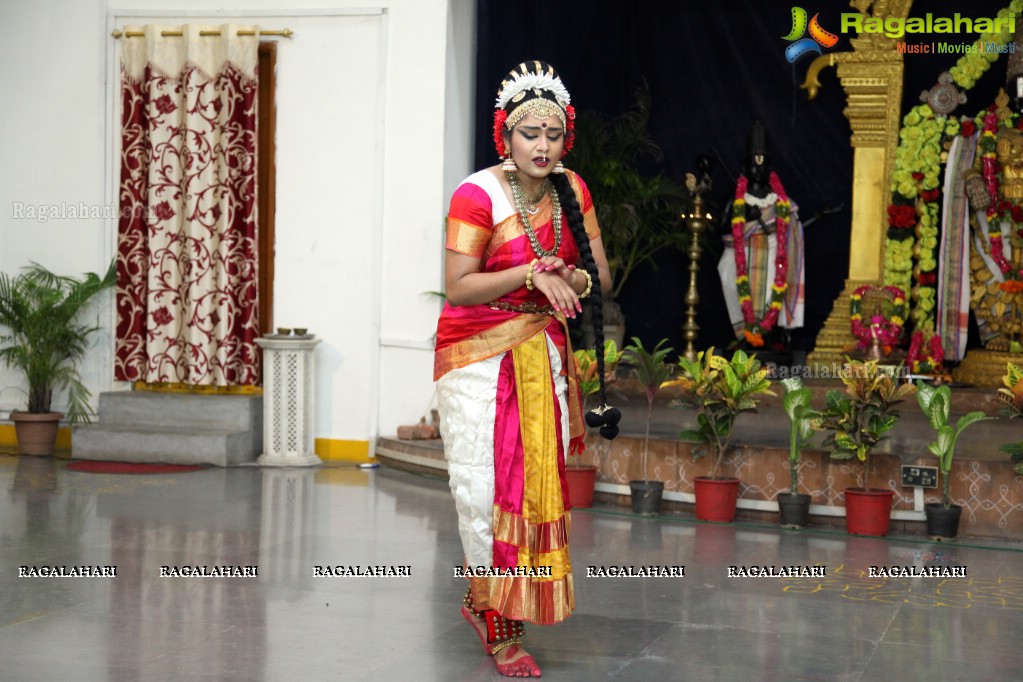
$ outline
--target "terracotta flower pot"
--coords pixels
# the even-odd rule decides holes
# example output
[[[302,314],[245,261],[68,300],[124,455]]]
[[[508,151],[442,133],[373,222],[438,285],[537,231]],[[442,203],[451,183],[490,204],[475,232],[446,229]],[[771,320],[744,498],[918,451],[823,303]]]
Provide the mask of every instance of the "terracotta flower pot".
[[[739,479],[721,479],[705,477],[696,477],[694,481],[695,497],[696,495],[695,512],[698,520],[718,522],[732,522],[735,518],[739,483]]]
[[[845,488],[847,532],[855,535],[884,536],[889,532],[892,503],[894,491],[889,490],[853,488]]]
[[[588,508],[592,506],[594,496],[595,480],[597,468],[593,466],[586,466],[578,467],[570,466],[565,468],[566,477],[569,493],[569,501],[571,508]]]
[[[20,455],[49,456],[53,454],[60,420],[62,414],[57,412],[39,413],[11,412],[11,418],[14,423]]]

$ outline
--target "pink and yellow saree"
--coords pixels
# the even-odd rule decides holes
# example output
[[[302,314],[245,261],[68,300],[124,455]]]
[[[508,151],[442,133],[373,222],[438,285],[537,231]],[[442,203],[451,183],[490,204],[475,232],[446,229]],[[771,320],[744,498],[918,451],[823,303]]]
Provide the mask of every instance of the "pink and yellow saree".
[[[575,607],[568,544],[570,516],[564,469],[568,449],[582,447],[583,426],[575,380],[575,370],[562,315],[516,312],[487,304],[456,307],[445,304],[438,326],[435,360],[435,375],[451,487],[459,516],[459,530],[469,569],[519,569],[515,575],[471,577],[477,608],[494,608],[506,618],[548,625],[565,619]],[[483,170],[467,179],[454,193],[448,218],[447,248],[479,259],[482,272],[494,272],[530,262],[535,256],[518,217],[495,176]],[[554,247],[550,197],[545,197],[530,220],[543,247]],[[569,173],[590,239],[600,235],[589,194],[579,177]],[[528,291],[524,285],[499,300],[521,310],[524,304],[547,305],[539,290]],[[577,263],[579,251],[566,222],[558,255],[569,263]]]

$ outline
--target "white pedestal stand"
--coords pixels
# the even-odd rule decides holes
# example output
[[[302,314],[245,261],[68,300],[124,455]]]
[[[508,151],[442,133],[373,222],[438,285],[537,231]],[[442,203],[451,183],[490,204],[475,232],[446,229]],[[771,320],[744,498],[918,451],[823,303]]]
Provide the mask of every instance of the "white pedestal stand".
[[[263,349],[264,369],[264,416],[264,452],[257,460],[257,464],[264,466],[308,466],[322,464],[321,459],[315,454],[312,430],[313,406],[314,348],[321,340],[313,338],[277,338],[262,337],[255,341]]]

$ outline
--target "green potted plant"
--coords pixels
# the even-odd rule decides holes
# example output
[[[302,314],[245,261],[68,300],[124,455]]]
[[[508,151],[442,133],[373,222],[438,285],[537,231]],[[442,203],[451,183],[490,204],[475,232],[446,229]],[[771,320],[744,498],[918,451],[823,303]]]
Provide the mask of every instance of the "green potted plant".
[[[592,506],[596,478],[597,466],[583,463],[583,453],[569,454],[566,470],[566,476],[572,508],[586,508]],[[574,350],[574,356],[577,366],[578,387],[582,402],[582,413],[586,414],[588,410],[588,398],[600,391],[600,380],[595,348]],[[610,384],[615,380],[617,367],[621,356],[614,341],[606,341],[604,349],[604,369],[605,383]]]
[[[1023,369],[1010,362],[1007,365],[1007,373],[1003,378],[1004,388],[999,388],[997,396],[1005,405],[1001,413],[1010,418],[1023,417]],[[1000,447],[1000,451],[1010,455],[1015,473],[1023,475],[1023,439],[1018,442],[1006,444]]]
[[[917,382],[917,402],[936,433],[936,439],[928,444],[928,451],[938,459],[940,476],[942,480],[942,503],[926,503],[925,508],[927,535],[935,540],[954,539],[957,535],[958,527],[962,509],[960,505],[952,504],[950,488],[952,464],[958,436],[968,425],[991,418],[980,411],[970,412],[959,419],[954,426],[949,423],[951,411],[951,389],[946,385],[935,387],[922,382]]]
[[[763,369],[755,355],[748,355],[742,350],[735,351],[730,360],[716,355],[713,347],[698,353],[695,360],[690,361],[683,357],[679,358],[679,374],[671,384],[681,388],[683,402],[697,409],[697,428],[682,430],[679,435],[681,440],[696,444],[692,449],[694,460],[710,454],[714,461],[710,476],[694,478],[697,519],[730,523],[735,518],[739,480],[734,477],[719,477],[721,465],[731,450],[733,431],[736,419],[741,413],[757,411],[758,396],[773,395],[767,369]]]
[[[897,405],[917,391],[912,383],[898,383],[895,374],[880,366],[878,360],[865,361],[849,359],[841,375],[846,391],[832,390],[826,394],[825,408],[815,422],[815,428],[831,432],[823,444],[833,448],[831,457],[841,460],[856,458],[863,465],[858,480],[861,487],[845,488],[847,531],[852,534],[882,536],[888,533],[894,491],[886,489],[874,489],[869,486],[871,450],[883,440],[899,419]]]
[[[592,196],[610,272],[611,294],[604,297],[604,329],[608,338],[624,339],[624,319],[616,302],[626,282],[637,267],[653,261],[655,255],[664,247],[688,248],[688,233],[678,226],[685,202],[689,201],[689,193],[685,186],[662,172],[652,173],[641,170],[661,161],[664,155],[647,130],[651,106],[649,89],[645,84],[636,90],[633,107],[616,118],[609,118],[592,112],[580,111],[576,120],[576,141],[568,161],[571,168],[583,178]]]
[[[790,377],[780,381],[784,388],[783,408],[790,421],[790,444],[788,460],[790,475],[790,484],[788,493],[778,493],[780,524],[786,528],[802,528],[808,526],[811,495],[799,493],[799,465],[802,448],[808,444],[813,433],[812,420],[820,415],[811,408],[812,390],[805,386],[799,377]]]
[[[650,426],[654,401],[659,390],[672,376],[672,367],[666,362],[666,358],[673,348],[664,346],[668,339],[661,339],[652,350],[645,349],[640,339],[633,336],[632,343],[624,349],[623,356],[632,366],[633,375],[643,387],[648,405],[641,462],[644,479],[630,481],[632,508],[634,513],[649,515],[658,513],[663,493],[664,481],[650,481],[648,469],[648,450]]]
[[[28,394],[26,410],[12,412],[21,454],[50,455],[53,451],[59,421],[62,415],[51,410],[54,390],[67,391],[67,419],[72,424],[88,420],[92,413],[89,401],[91,394],[81,381],[76,365],[88,348],[88,336],[98,328],[80,321],[81,314],[97,294],[115,284],[116,271],[113,262],[104,276],[88,273],[79,279],[55,274],[35,262],[16,276],[0,273],[0,327],[6,328],[0,336],[0,360],[23,375]]]

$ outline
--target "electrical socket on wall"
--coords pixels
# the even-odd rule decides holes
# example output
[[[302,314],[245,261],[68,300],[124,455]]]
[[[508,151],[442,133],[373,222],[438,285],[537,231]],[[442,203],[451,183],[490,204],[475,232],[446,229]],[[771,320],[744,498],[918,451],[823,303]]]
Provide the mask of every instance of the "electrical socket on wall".
[[[938,467],[911,465],[902,465],[901,472],[902,485],[906,487],[915,486],[926,488],[937,488]]]

